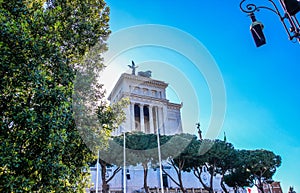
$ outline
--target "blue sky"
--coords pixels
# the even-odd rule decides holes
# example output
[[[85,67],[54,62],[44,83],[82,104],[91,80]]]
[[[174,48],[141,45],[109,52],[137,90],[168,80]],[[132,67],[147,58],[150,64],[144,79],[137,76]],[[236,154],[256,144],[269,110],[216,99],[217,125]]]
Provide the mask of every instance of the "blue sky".
[[[222,139],[224,130],[228,141],[234,144],[237,149],[268,149],[282,157],[282,164],[273,178],[281,182],[284,192],[288,191],[288,186],[295,186],[296,193],[300,191],[299,173],[300,169],[300,122],[300,85],[300,67],[299,56],[300,44],[289,41],[284,29],[277,16],[269,11],[263,10],[256,14],[257,19],[263,22],[265,26],[264,32],[268,43],[256,49],[249,31],[250,19],[239,8],[239,1],[202,1],[156,0],[148,1],[126,0],[106,0],[111,10],[110,26],[113,34],[123,29],[146,24],[155,24],[172,27],[190,35],[200,42],[210,54],[221,74],[224,82],[226,94],[226,112],[223,126],[218,131],[218,137]],[[133,60],[140,65],[140,70],[152,69],[154,78],[162,79],[171,84],[168,94],[174,102],[183,101],[184,107],[189,105],[184,94],[189,94],[191,102],[195,102],[198,110],[192,123],[183,123],[187,132],[195,132],[194,124],[200,120],[204,134],[209,123],[212,103],[210,93],[210,87],[203,76],[197,76],[190,61],[174,52],[160,47],[153,47],[149,46],[136,49],[127,50],[123,55],[115,59],[115,64],[121,64],[120,71],[129,70],[125,67]],[[177,73],[182,74],[182,79],[172,75]],[[189,91],[185,84],[193,86]],[[160,66],[165,66],[166,73],[161,73],[165,69]]]

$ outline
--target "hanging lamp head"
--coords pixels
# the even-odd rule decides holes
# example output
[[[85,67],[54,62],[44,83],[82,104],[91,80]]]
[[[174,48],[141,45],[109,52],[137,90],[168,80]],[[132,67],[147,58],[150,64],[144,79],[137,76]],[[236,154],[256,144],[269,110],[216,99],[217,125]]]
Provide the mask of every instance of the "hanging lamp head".
[[[287,12],[292,16],[296,15],[300,10],[300,2],[297,0],[283,0],[285,7]]]
[[[257,47],[259,47],[267,43],[266,42],[266,41],[263,31],[264,26],[263,25],[260,21],[257,21],[255,16],[253,12],[252,14],[251,12],[250,17],[252,21],[251,25],[250,26],[250,31],[252,35],[254,41]]]

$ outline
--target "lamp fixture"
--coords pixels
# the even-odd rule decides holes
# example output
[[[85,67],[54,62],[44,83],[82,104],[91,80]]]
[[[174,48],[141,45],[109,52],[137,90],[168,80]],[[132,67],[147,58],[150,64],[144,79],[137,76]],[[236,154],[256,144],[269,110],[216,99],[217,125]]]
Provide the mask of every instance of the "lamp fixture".
[[[295,40],[299,42],[300,44],[300,24],[296,16],[297,13],[300,12],[300,1],[296,0],[278,0],[282,8],[283,12],[283,13],[280,12],[278,7],[274,1],[272,0],[267,0],[272,6],[273,7],[263,6],[258,6],[252,3],[245,4],[247,0],[242,0],[240,3],[240,8],[243,12],[248,14],[250,17],[252,21],[252,23],[250,27],[250,31],[253,37],[255,43],[257,47],[259,47],[265,44],[266,44],[266,39],[263,32],[263,26],[262,22],[256,20],[255,14],[254,13],[262,9],[265,9],[271,11],[277,15],[280,19],[280,20],[284,27],[287,34],[288,34],[289,40]]]

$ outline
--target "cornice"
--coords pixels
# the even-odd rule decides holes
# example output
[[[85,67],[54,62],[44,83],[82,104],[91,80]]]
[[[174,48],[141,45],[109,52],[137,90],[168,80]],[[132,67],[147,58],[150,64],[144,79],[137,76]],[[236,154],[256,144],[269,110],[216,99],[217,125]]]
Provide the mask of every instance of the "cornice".
[[[135,83],[136,85],[141,84],[143,85],[156,87],[164,89],[168,86],[168,84],[162,81],[157,80],[149,78],[136,75],[129,74],[127,73],[123,73],[120,77],[109,95],[108,100],[111,100],[112,95],[121,83],[122,81],[127,80],[135,81]]]
[[[141,84],[150,86],[154,86],[162,88],[166,88],[168,85],[168,84],[162,81],[157,80],[149,78],[136,75],[129,74],[125,73],[123,73],[120,78],[121,79],[133,80],[134,81],[138,84]]]
[[[121,97],[122,98],[128,97],[132,100],[129,101],[135,100],[138,101],[145,103],[152,103],[154,102],[166,105],[168,109],[175,109],[177,110],[182,108],[183,104],[183,103],[178,104],[176,103],[172,103],[168,101],[170,100],[159,98],[157,98],[149,96],[133,94],[133,93],[124,92]]]
[[[184,103],[179,104],[173,103],[168,102],[168,109],[173,109],[177,110],[182,108],[183,104]]]
[[[153,101],[166,104],[169,103],[169,100],[166,99],[153,97],[145,95],[141,95],[125,92],[127,93],[123,93],[123,97],[128,97],[132,99],[134,99],[142,101]]]

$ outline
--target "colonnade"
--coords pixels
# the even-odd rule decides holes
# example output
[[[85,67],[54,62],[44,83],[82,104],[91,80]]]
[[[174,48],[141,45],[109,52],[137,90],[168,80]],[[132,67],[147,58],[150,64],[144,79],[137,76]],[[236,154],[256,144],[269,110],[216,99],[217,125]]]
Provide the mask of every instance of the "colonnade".
[[[130,107],[130,118],[131,118],[130,122],[131,130],[134,131],[141,131],[145,133],[156,133],[159,128],[162,134],[164,134],[166,125],[167,112],[167,108],[163,106],[158,106],[150,104],[137,103],[131,102]]]

